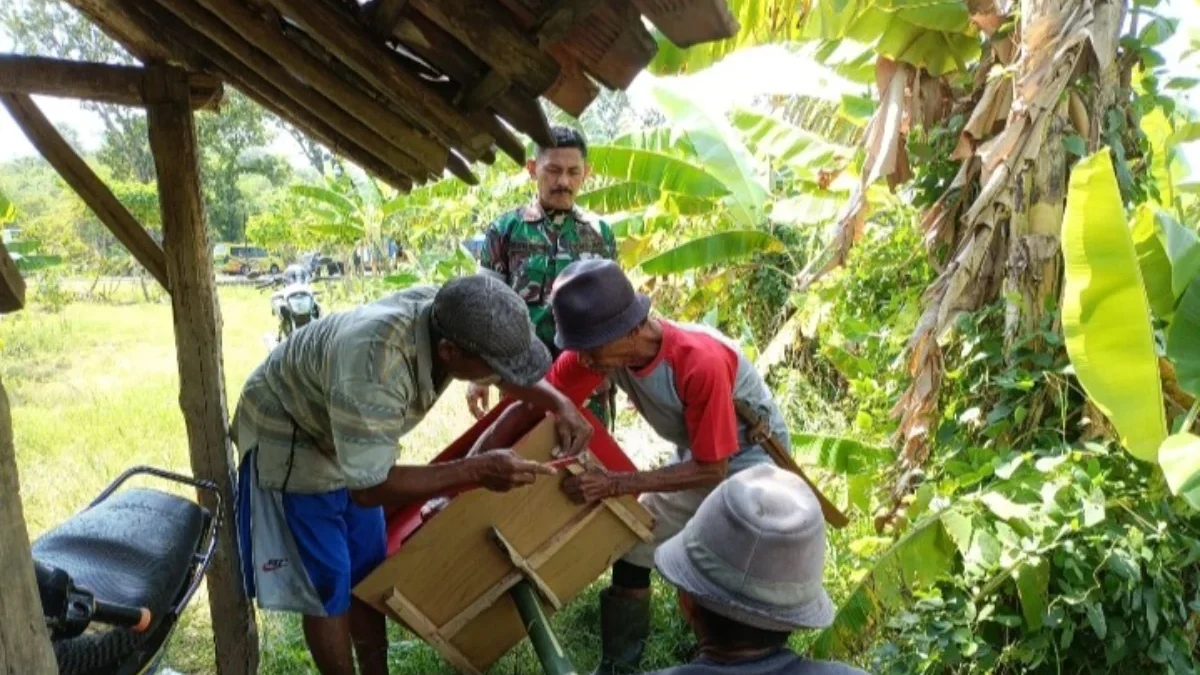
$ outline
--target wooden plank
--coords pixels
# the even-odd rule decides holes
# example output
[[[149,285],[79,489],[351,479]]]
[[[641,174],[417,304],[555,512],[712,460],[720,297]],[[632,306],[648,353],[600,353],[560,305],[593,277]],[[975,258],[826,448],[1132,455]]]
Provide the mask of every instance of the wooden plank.
[[[653,541],[653,533],[629,508],[618,499],[606,499],[601,502],[607,508],[644,541],[649,542]],[[587,470],[577,464],[569,464],[566,469],[573,475],[579,475]]]
[[[438,96],[431,96],[428,88],[417,78],[395,64],[395,53],[373,39],[350,17],[326,3],[307,0],[266,0],[281,14],[297,24],[358,75],[378,89],[393,105],[448,146],[461,148],[471,156],[491,146],[492,139],[475,128],[465,116]]]
[[[492,3],[475,0],[409,0],[411,6],[454,37],[489,66],[510,80],[539,95],[551,87],[558,73],[558,65],[543,53],[515,26],[511,16]]]
[[[607,88],[625,90],[649,63],[657,52],[657,44],[644,26],[640,14],[629,0],[612,0],[598,6],[585,22],[569,32],[559,44],[578,59],[585,69]]]
[[[561,601],[547,582],[538,575],[536,568],[532,567],[516,548],[512,546],[498,529],[494,527],[491,530],[491,536],[500,549],[509,557],[513,564],[527,580],[534,584],[538,591],[555,610],[561,610],[563,605]]]
[[[0,568],[5,571],[4,593],[0,593],[0,672],[7,674],[53,675],[59,672],[44,620],[33,567],[29,536],[23,510],[9,401],[2,381],[0,381]]]
[[[436,648],[448,661],[462,672],[476,674],[480,672],[461,652],[439,634],[438,630],[423,613],[397,590],[393,589],[392,593],[388,596],[385,602],[389,608],[403,619],[405,623],[422,637],[428,643]]]
[[[535,484],[506,494],[477,490],[457,495],[448,506],[413,534],[400,549],[353,590],[356,596],[379,608],[385,608],[384,598],[396,588],[440,630],[444,638],[454,629],[448,640],[479,670],[485,670],[526,635],[515,606],[502,589],[517,581],[512,559],[487,542],[489,528],[496,527],[563,604],[572,600],[640,540],[610,509],[573,503],[561,489],[562,476],[540,476]],[[558,441],[552,420],[546,420],[524,436],[514,449],[518,454],[539,461],[548,461]],[[649,521],[649,515],[630,497],[623,503]]]
[[[51,58],[0,53],[0,92],[64,97],[131,106],[143,106],[142,84],[145,73],[141,67],[82,62]],[[196,109],[215,108],[221,99],[221,81],[211,75],[191,74],[189,78],[191,106]]]
[[[575,117],[579,117],[599,94],[599,86],[588,78],[576,57],[559,44],[547,47],[547,51],[561,66],[559,77],[544,96],[561,109]]]
[[[682,49],[698,44],[730,38],[737,34],[740,25],[730,12],[726,0],[633,0],[635,7],[647,18],[670,40]]]
[[[417,179],[440,175],[444,169],[448,150],[404,124],[374,100],[342,82],[322,64],[251,13],[240,3],[230,0],[202,0],[205,5],[217,12],[220,18],[206,11],[191,0],[153,0],[233,56],[247,68],[273,83],[288,95],[362,147],[375,152],[398,171]],[[253,44],[244,38],[253,35]]]
[[[211,62],[211,68],[226,80],[258,103],[328,147],[331,151],[345,156],[402,192],[410,190],[413,184],[412,179],[395,168],[388,161],[388,143],[360,124],[358,128],[366,135],[375,139],[375,144],[366,148],[356,143],[306,106],[304,101],[293,99],[274,83],[261,76],[212,41],[154,3],[145,3],[138,11],[148,14],[163,27],[163,39],[185,43],[196,57]],[[341,112],[339,108],[325,101],[330,109]],[[353,118],[347,117],[351,122],[358,123]],[[317,94],[314,99],[324,100]],[[287,72],[279,69],[288,78]]]
[[[403,11],[408,0],[375,0],[366,13],[367,23],[374,34],[379,37],[387,37],[391,35],[402,18]]]
[[[469,111],[478,111],[490,106],[511,86],[511,82],[501,74],[494,70],[490,70],[485,76],[470,87],[463,89],[458,101],[462,108]]]
[[[548,119],[537,98],[515,85],[497,100],[493,107],[494,111],[515,128],[529,136],[538,144],[544,147],[552,146],[554,142]]]
[[[577,26],[583,23],[599,5],[608,0],[557,0],[550,8],[537,22],[535,29],[536,41],[539,47],[544,50],[550,45],[560,41]]]
[[[126,48],[129,52],[143,62],[169,60],[173,55],[158,39],[152,26],[117,2],[106,0],[66,0],[67,3],[79,11],[106,34]]]
[[[199,491],[199,501],[225,523],[234,523],[233,452],[229,435],[222,356],[221,319],[200,191],[199,158],[193,115],[189,105],[186,73],[173,67],[155,66],[148,70],[146,91],[149,138],[156,169],[168,270],[173,291],[171,298],[181,391],[179,401],[186,427],[193,475],[198,479],[212,481],[221,489],[221,504],[207,491]],[[218,673],[257,673],[258,654],[255,615],[243,589],[236,537],[220,537],[206,580],[215,639]]]
[[[55,129],[29,96],[21,94],[0,94],[0,100],[31,143],[133,256],[165,289],[170,290],[163,250],[159,246],[133,217],[103,182]]]
[[[25,303],[25,285],[23,279],[5,246],[0,241],[0,314],[8,313],[22,309]]]

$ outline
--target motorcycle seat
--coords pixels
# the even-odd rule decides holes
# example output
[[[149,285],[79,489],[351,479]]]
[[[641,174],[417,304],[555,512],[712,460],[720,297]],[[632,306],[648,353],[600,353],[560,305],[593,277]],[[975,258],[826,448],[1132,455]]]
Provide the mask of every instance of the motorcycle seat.
[[[91,592],[98,600],[148,608],[153,616],[152,627],[169,612],[188,580],[193,560],[209,519],[207,511],[193,501],[153,489],[126,489],[83,511],[39,537],[32,545],[33,556],[42,563],[65,570],[78,586]]]

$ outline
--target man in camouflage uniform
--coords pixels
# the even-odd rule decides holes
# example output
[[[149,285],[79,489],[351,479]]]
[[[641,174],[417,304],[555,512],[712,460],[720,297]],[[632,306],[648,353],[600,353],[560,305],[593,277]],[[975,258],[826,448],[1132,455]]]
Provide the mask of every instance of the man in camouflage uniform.
[[[480,255],[480,269],[495,275],[515,290],[526,303],[538,336],[556,357],[560,350],[554,345],[555,325],[550,306],[550,296],[557,276],[574,261],[595,258],[616,259],[616,243],[612,230],[604,221],[576,206],[575,199],[589,173],[586,141],[577,130],[557,126],[552,128],[555,147],[538,147],[536,156],[528,162],[527,168],[537,187],[537,194],[531,203],[503,214],[489,225]],[[587,405],[607,427],[612,422],[611,387],[606,382]],[[483,416],[490,405],[489,387],[473,383],[468,389],[467,400],[473,414],[478,418]]]
[[[441,288],[417,286],[307,325],[277,347],[247,379],[232,425],[232,436],[241,454],[235,512],[245,591],[264,609],[301,613],[304,635],[318,672],[324,675],[356,675],[353,653],[358,655],[359,675],[387,675],[387,644],[384,617],[351,596],[351,589],[385,559],[387,534],[383,507],[409,504],[475,484],[501,491],[532,483],[538,473],[555,474],[552,469],[517,457],[511,450],[483,454],[460,461],[426,465],[397,465],[399,440],[425,417],[452,379],[494,383],[519,400],[551,406],[558,416],[560,447],[581,450],[592,432],[575,405],[542,380],[551,357],[534,333],[524,301],[508,286],[485,274],[454,279]]]

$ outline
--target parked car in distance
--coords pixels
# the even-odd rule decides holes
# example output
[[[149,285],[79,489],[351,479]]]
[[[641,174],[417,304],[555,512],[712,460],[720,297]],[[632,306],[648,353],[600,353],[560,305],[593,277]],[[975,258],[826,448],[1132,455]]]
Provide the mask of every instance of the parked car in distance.
[[[245,245],[236,245],[220,243],[214,246],[213,257],[218,270],[224,273],[246,275],[262,273],[278,274],[283,267],[282,261],[268,252],[264,248]]]

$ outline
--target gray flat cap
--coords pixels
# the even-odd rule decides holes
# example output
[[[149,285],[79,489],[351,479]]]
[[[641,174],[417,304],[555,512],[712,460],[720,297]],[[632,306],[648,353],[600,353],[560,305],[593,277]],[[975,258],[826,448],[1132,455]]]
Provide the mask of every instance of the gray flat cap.
[[[551,364],[550,350],[536,337],[525,302],[506,284],[485,273],[455,278],[440,288],[434,298],[431,320],[442,336],[485,361],[505,383],[525,387],[535,384],[545,376]]]

